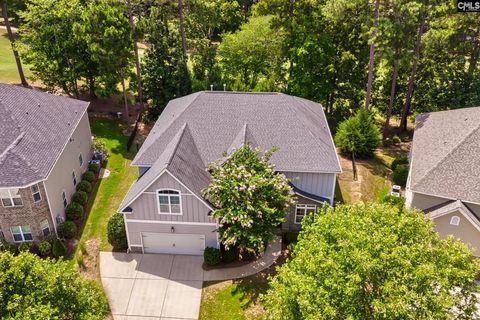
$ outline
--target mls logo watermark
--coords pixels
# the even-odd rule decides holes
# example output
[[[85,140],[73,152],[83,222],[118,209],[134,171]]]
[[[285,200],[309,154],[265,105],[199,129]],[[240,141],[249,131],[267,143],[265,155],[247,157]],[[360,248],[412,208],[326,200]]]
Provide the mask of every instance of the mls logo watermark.
[[[480,0],[476,1],[463,1],[457,0],[457,12],[480,12]]]

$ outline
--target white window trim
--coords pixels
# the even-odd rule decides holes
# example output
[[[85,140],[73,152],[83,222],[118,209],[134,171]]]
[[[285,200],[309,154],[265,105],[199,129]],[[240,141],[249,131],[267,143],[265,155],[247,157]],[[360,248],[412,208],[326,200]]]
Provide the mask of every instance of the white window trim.
[[[66,191],[64,190],[62,190],[61,195],[62,200],[62,204],[64,207],[65,210],[68,205],[68,199],[66,193]],[[64,196],[65,194],[65,198]],[[66,206],[65,204],[66,202]]]
[[[299,209],[303,209],[304,211],[304,215],[301,217],[305,217],[307,213],[307,209],[313,209],[315,213],[317,207],[316,205],[308,204],[297,204],[295,208],[295,210],[294,223],[298,225],[301,224],[301,220],[300,222],[297,222],[297,216],[299,217],[301,216],[297,215],[297,210]]]
[[[39,184],[38,183],[33,185],[30,188],[32,193],[32,197],[34,201],[34,203],[36,203],[42,201],[42,197]],[[37,192],[40,197],[40,199],[36,201],[35,202],[35,198],[34,195],[37,194]],[[33,187],[36,186],[37,186],[38,191],[36,192],[33,191]]]
[[[23,207],[24,205],[23,200],[21,196],[21,193],[19,197],[12,197],[11,190],[12,189],[3,189],[6,190],[8,192],[9,198],[12,204],[11,206],[7,206],[3,204],[3,201],[1,201],[2,198],[0,198],[0,199],[1,205],[6,208]],[[15,205],[13,200],[14,198],[16,199],[20,199],[22,204],[20,205]],[[20,190],[19,187],[18,190]]]
[[[81,168],[85,162],[83,156],[83,155],[80,151],[78,158],[80,166]],[[81,162],[80,164],[80,160],[81,158]]]
[[[14,241],[14,242],[19,243],[29,241],[33,241],[33,236],[31,228],[29,225],[25,225],[23,226],[13,226],[15,227],[19,227],[20,229],[20,233],[16,233],[14,234],[19,235],[23,238],[22,239],[21,241],[16,241],[14,235],[13,231],[12,230],[12,226],[10,229],[11,234]],[[24,227],[27,226],[30,228],[30,235],[32,236],[32,240],[25,240],[24,231],[23,232],[23,227]]]
[[[72,172],[72,181],[74,185],[75,186],[76,186],[78,182],[77,179],[76,173],[74,169]]]
[[[51,234],[51,230],[50,225],[47,219],[40,221],[40,225],[42,233],[42,234],[44,237],[49,235]],[[48,235],[45,235],[44,229],[45,230],[48,229]]]
[[[456,216],[452,216],[450,220],[450,225],[457,226],[459,226],[460,222],[460,217],[455,215]]]
[[[157,210],[159,214],[166,215],[183,215],[182,200],[182,195],[181,191],[176,189],[170,188],[160,188],[162,189],[157,189],[155,193],[157,205]],[[173,191],[178,192],[179,202],[180,212],[178,213],[173,213],[171,212],[171,208],[170,197],[169,198],[169,212],[161,212],[160,207],[159,192],[162,191]],[[169,196],[171,196],[168,194],[164,194],[162,195]]]

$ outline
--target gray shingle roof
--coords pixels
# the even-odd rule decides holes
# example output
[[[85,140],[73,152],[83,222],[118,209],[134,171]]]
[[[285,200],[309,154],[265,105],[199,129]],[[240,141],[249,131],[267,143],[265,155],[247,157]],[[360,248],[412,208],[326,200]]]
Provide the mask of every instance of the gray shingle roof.
[[[273,146],[280,147],[271,160],[279,171],[332,172],[341,172],[340,166],[325,116],[321,105],[301,98],[277,93],[253,93],[213,92],[207,91],[193,94],[170,101],[132,163],[138,166],[151,166],[156,160],[184,123],[188,124],[204,166],[210,162],[218,160],[232,145],[246,124],[248,130],[247,133],[261,149],[267,149]]]
[[[411,153],[411,176],[410,187],[412,191],[435,195],[452,199],[459,199],[469,202],[480,203],[480,107],[421,114],[416,118],[415,129]]]
[[[20,187],[46,178],[59,155],[87,109],[89,103],[69,98],[53,95],[32,89],[28,89],[12,85],[0,84],[0,187]]]
[[[192,135],[186,123],[180,129],[161,155],[149,170],[134,183],[123,200],[119,210],[122,211],[135,200],[135,198],[139,195],[158,178],[163,171],[167,170],[172,174],[198,197],[202,198],[201,190],[208,186],[211,176],[205,168],[199,154]]]

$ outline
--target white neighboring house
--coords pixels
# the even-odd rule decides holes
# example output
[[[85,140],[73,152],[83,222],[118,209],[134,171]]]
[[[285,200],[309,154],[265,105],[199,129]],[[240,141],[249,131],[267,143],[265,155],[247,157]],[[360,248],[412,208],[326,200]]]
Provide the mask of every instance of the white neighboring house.
[[[214,207],[202,195],[202,189],[209,185],[211,177],[207,169],[208,163],[219,160],[224,152],[238,148],[246,143],[265,150],[275,146],[280,149],[270,158],[277,171],[284,173],[290,180],[299,203],[291,207],[290,213],[281,228],[285,231],[298,231],[304,214],[315,210],[324,203],[333,204],[336,176],[341,170],[332,137],[321,105],[301,98],[277,93],[244,93],[207,91],[196,93],[170,101],[153,128],[133,161],[139,172],[139,178],[131,187],[119,208],[125,219],[129,250],[138,252],[188,254],[201,255],[206,246],[218,247],[217,222],[209,216]]]
[[[410,169],[406,191],[406,206],[414,207],[424,211],[434,220],[437,231],[442,238],[452,235],[473,247],[474,255],[480,256],[480,107],[476,107],[421,114],[416,118],[414,136],[410,156]]]
[[[0,237],[9,242],[39,241],[52,233],[56,233],[56,226],[65,219],[65,208],[87,168],[91,155],[91,134],[87,112],[88,102],[81,101],[12,85],[0,84]]]

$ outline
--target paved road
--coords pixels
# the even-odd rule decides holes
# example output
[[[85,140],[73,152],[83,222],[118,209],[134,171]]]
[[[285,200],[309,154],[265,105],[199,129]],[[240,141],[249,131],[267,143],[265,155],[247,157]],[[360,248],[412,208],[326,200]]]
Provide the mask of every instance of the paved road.
[[[199,313],[202,287],[203,273],[202,267],[203,257],[199,256],[147,254],[132,254],[105,252],[100,252],[100,267],[101,279],[109,300],[110,306],[114,319],[129,320],[151,320],[198,319]]]

